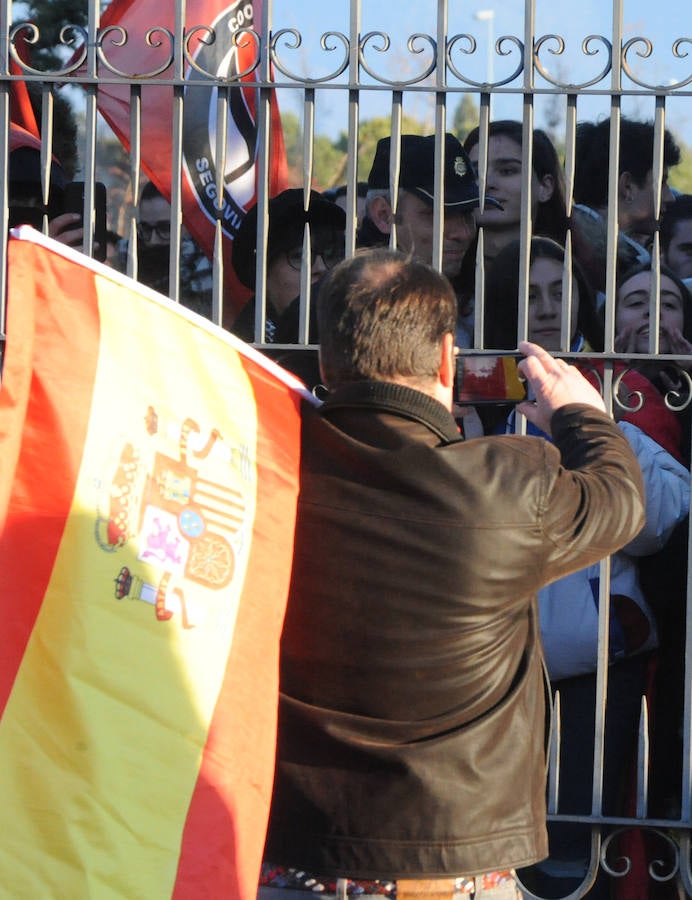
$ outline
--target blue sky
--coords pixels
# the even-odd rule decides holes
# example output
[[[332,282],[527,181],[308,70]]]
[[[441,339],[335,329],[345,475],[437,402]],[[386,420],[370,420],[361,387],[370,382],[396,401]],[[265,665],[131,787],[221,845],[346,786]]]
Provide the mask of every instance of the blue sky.
[[[623,40],[641,36],[649,37],[654,48],[647,60],[630,51],[629,58],[637,77],[650,84],[666,84],[692,77],[692,16],[689,5],[681,0],[623,0]],[[591,34],[612,38],[613,9],[607,0],[580,0],[575,4],[551,0],[536,0],[535,35],[560,34],[566,42],[565,53],[558,57],[545,47],[540,57],[552,75],[565,82],[580,82],[596,76],[606,64],[604,52],[589,57],[581,51],[582,41]],[[417,56],[406,49],[407,36],[419,31],[435,35],[437,2],[433,0],[362,0],[361,34],[382,29],[393,39],[389,51],[379,53],[372,44],[367,60],[388,78],[409,77],[425,68],[431,56],[427,48]],[[335,30],[348,34],[349,0],[273,0],[273,32],[282,27],[297,27],[304,41],[299,49],[281,48],[281,57],[292,70],[302,75],[321,76],[333,69],[342,52],[327,53],[319,47],[320,38],[324,31]],[[475,54],[456,53],[453,58],[458,67],[473,80],[482,81],[487,77],[489,39],[495,40],[504,35],[524,36],[524,0],[450,0],[447,35],[470,33],[477,39]],[[341,92],[318,91],[316,130],[333,138],[346,128],[346,105]],[[667,104],[667,125],[687,142],[692,144],[692,96],[672,98]],[[362,116],[388,115],[392,95],[387,91],[362,97]],[[655,113],[652,99],[643,96],[622,98],[623,112],[638,118],[651,119]],[[494,98],[493,116],[516,118],[521,117],[521,97],[517,94]],[[578,107],[578,118],[595,118],[609,110],[608,97],[581,97]],[[434,112],[430,96],[418,94],[404,111],[431,122]],[[505,57],[494,56],[493,75],[495,80],[510,74],[517,67],[518,50]],[[675,39],[690,35],[690,41],[679,49],[690,54],[686,59],[675,59],[672,48]],[[290,109],[301,112],[299,95],[291,91],[282,102]],[[547,100],[536,99],[536,124],[544,124]],[[473,14],[480,10],[493,10],[492,21],[476,19]],[[594,88],[609,89],[609,76]],[[625,76],[622,88],[636,87]],[[456,103],[453,97],[447,107],[452,114]],[[536,87],[549,85],[538,77]],[[505,42],[505,49],[512,50],[512,42]],[[591,49],[601,46],[595,40]]]

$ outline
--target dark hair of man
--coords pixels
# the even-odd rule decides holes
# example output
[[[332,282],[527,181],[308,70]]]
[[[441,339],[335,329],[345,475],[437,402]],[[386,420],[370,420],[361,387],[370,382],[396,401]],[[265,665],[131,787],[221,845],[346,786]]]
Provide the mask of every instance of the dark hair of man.
[[[153,182],[147,181],[143,187],[140,196],[140,204],[145,201],[154,200],[161,198],[166,199]]]
[[[606,206],[608,201],[609,167],[610,119],[599,122],[580,122],[576,127],[574,201],[597,209]],[[654,140],[654,125],[650,122],[641,122],[623,117],[620,121],[619,173],[628,172],[640,187],[644,185],[648,174],[653,168]],[[671,133],[666,129],[664,133],[663,160],[664,167],[672,167],[680,162],[680,150]]]
[[[669,278],[676,285],[680,292],[683,306],[683,335],[687,341],[692,341],[692,294],[686,284],[681,280],[677,274],[665,265],[660,265],[660,274]],[[616,308],[619,301],[619,290],[629,280],[642,272],[652,272],[652,262],[646,262],[629,268],[617,276]]]
[[[336,187],[328,189],[322,192],[322,196],[333,202],[339,198],[347,196],[348,187],[346,184],[342,184]],[[358,181],[356,184],[356,196],[360,198],[364,198],[367,196],[368,188],[368,183],[365,181]]]
[[[436,377],[439,369],[441,344],[445,334],[456,334],[457,300],[448,278],[427,265],[388,248],[370,248],[359,251],[330,270],[320,286],[318,305],[320,344],[320,360],[323,376],[331,389],[349,381],[392,381],[402,378],[423,384]]]
[[[485,288],[484,345],[487,349],[513,350],[517,345],[520,241],[512,241],[494,259],[486,277]],[[573,280],[578,289],[579,301],[577,328],[591,348],[596,351],[602,351],[604,344],[604,330],[602,320],[597,310],[595,297],[577,261],[573,257],[572,268]],[[564,247],[548,238],[534,237],[531,241],[530,264],[541,258],[551,259],[563,265],[565,252]]]
[[[692,195],[687,194],[677,196],[674,201],[667,206],[662,217],[660,231],[661,245],[663,253],[667,254],[669,246],[675,235],[676,226],[679,221],[688,220],[692,220]]]
[[[564,242],[567,226],[564,173],[555,147],[545,132],[540,129],[534,129],[533,136],[532,169],[539,180],[548,174],[553,178],[554,189],[551,198],[544,203],[539,204],[533,224],[533,233],[550,237],[559,242]],[[505,136],[522,148],[523,128],[521,121],[511,120],[497,120],[489,123],[488,136]],[[479,127],[471,130],[462,144],[468,152],[479,143],[480,137]]]

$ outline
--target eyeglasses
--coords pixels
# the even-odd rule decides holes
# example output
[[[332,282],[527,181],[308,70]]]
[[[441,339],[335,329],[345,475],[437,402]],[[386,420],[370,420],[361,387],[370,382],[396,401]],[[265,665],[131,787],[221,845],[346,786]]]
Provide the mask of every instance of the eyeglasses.
[[[324,247],[313,249],[311,253],[311,266],[314,266],[318,258],[321,258],[326,268],[330,269],[344,258],[344,248],[337,245],[329,245]],[[297,247],[286,252],[286,258],[289,265],[294,269],[300,271],[303,263],[303,247]]]
[[[140,222],[137,226],[137,231],[138,237],[146,243],[150,241],[154,233],[160,241],[170,242],[170,221],[166,220],[161,220],[154,223]]]

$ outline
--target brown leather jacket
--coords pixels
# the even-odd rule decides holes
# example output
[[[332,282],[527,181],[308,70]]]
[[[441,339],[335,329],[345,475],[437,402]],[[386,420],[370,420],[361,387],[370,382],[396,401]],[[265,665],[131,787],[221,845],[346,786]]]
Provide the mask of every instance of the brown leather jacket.
[[[282,642],[278,763],[265,858],[324,875],[385,878],[471,874],[530,864],[548,855],[545,827],[545,711],[542,657],[536,622],[536,592],[544,583],[596,561],[631,540],[643,523],[643,493],[638,465],[624,437],[608,417],[587,406],[575,405],[560,410],[553,419],[555,446],[540,438],[507,436],[461,441],[453,418],[439,402],[407,387],[365,382],[336,391],[317,412],[306,411],[294,567]]]

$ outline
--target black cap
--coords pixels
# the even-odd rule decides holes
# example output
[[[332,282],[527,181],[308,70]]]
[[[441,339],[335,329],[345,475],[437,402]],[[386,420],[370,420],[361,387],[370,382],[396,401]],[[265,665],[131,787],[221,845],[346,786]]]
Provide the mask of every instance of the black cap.
[[[268,206],[269,221],[268,225],[267,262],[271,263],[281,253],[302,245],[305,223],[310,222],[311,228],[327,229],[344,232],[346,224],[346,213],[342,208],[315,191],[310,191],[308,210],[305,210],[303,188],[287,189],[270,200]],[[238,279],[246,286],[254,290],[256,276],[257,210],[256,204],[247,213],[233,241],[232,262]]]
[[[435,135],[426,136],[405,134],[401,136],[401,147],[399,187],[415,194],[429,203],[434,202],[434,173]],[[454,135],[447,133],[445,137],[445,153],[443,177],[444,189],[444,206],[471,209],[479,206],[479,192],[473,166],[465,150]],[[391,137],[378,140],[375,156],[368,179],[368,188],[390,190],[389,178]]]

